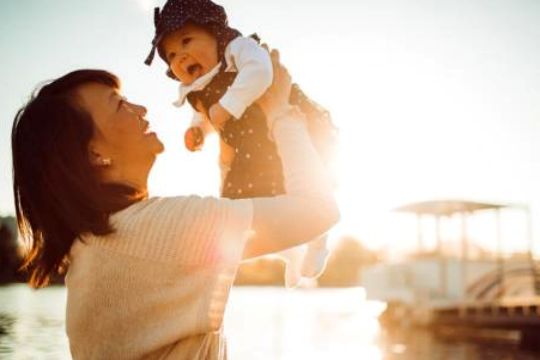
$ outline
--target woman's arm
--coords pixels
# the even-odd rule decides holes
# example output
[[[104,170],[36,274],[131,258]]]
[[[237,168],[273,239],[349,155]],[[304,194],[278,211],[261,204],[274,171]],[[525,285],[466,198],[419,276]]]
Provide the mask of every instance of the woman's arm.
[[[274,129],[274,137],[278,147],[284,168],[287,194],[279,197],[253,199],[254,206],[252,227],[253,233],[246,245],[243,257],[249,258],[269,253],[273,253],[308,241],[329,230],[339,220],[339,212],[332,191],[328,177],[311,143],[304,125],[294,115],[277,122]]]
[[[286,70],[279,63],[279,54],[273,50],[272,57],[274,65],[274,83],[259,104],[265,109],[272,135],[276,143],[282,162],[287,194],[278,197],[253,199],[254,208],[252,227],[253,234],[246,244],[243,257],[248,258],[275,252],[306,242],[330,229],[339,220],[339,211],[333,195],[330,178],[313,146],[305,126],[303,116],[288,104],[291,82]]]

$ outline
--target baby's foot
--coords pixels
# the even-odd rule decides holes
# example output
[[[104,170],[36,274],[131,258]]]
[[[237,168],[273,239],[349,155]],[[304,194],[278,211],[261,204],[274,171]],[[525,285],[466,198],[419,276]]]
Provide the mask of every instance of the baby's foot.
[[[298,286],[301,280],[301,271],[302,261],[304,257],[305,249],[302,247],[295,247],[279,252],[278,255],[284,260],[286,265],[285,272],[285,284],[286,288],[294,288]]]
[[[285,273],[285,287],[290,289],[292,288],[296,288],[299,284],[302,278],[301,274],[300,273],[300,266],[294,266],[297,264],[291,263],[287,263]],[[300,262],[296,263],[300,265]]]
[[[312,278],[316,278],[320,276],[325,269],[328,256],[329,252],[325,247],[320,247],[308,246],[308,249],[303,260],[302,267],[300,272],[303,277]]]

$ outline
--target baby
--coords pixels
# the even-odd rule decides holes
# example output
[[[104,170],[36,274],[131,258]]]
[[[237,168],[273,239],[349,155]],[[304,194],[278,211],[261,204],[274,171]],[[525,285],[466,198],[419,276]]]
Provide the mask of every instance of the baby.
[[[156,7],[154,14],[155,32],[152,49],[145,63],[150,66],[156,50],[168,66],[168,76],[180,82],[179,97],[174,105],[182,106],[187,99],[195,111],[192,122],[184,137],[186,147],[192,152],[201,149],[206,135],[215,129],[220,133],[221,196],[231,199],[274,196],[285,193],[281,162],[274,142],[269,138],[265,114],[256,102],[272,83],[272,64],[268,51],[260,46],[256,37],[243,37],[239,31],[228,26],[227,16],[223,8],[209,0],[168,0],[161,11]],[[287,263],[285,281],[287,287],[295,287],[302,277],[317,278],[324,269],[328,254],[326,238],[322,237],[307,244],[307,251],[300,247],[281,252]],[[297,106],[306,115],[309,130],[315,146],[324,160],[328,161],[335,137],[335,131],[328,113],[304,95],[298,86],[294,85],[291,91],[290,103]]]

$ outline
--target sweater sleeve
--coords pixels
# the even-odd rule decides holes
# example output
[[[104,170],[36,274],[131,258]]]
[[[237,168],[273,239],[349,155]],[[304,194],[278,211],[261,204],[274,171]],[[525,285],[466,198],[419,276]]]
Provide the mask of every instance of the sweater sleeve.
[[[286,194],[271,198],[260,198],[254,199],[254,215],[253,230],[255,235],[250,238],[250,242],[245,257],[251,257],[283,250],[302,243],[319,236],[329,230],[339,219],[339,211],[335,200],[329,175],[314,148],[306,128],[303,117],[296,109],[283,114],[270,125],[282,163],[286,190]]]
[[[241,259],[245,244],[250,234],[253,215],[252,201],[248,199],[236,201],[222,198],[191,196],[189,200],[189,213],[185,222],[187,229],[186,234],[181,241],[188,241],[186,248],[193,254],[193,258],[198,260],[203,264],[236,267]]]
[[[230,45],[227,47],[226,56],[238,72],[237,77],[218,103],[237,119],[241,117],[247,107],[264,94],[264,93],[271,84],[273,79],[273,73],[272,64],[269,53],[259,45],[254,39],[241,37],[232,41]]]

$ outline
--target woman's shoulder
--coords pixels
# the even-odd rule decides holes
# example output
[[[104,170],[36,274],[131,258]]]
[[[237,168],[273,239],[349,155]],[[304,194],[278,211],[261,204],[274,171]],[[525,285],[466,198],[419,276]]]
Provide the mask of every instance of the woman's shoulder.
[[[116,213],[111,217],[111,224],[117,228],[131,227],[135,226],[139,228],[142,226],[147,229],[153,229],[161,231],[169,231],[173,228],[177,229],[183,225],[188,225],[192,226],[201,221],[208,223],[212,223],[212,219],[223,217],[229,217],[231,213],[240,213],[249,214],[252,210],[251,199],[237,200],[233,200],[209,196],[189,195],[183,196],[151,197],[136,203],[123,210]]]
[[[251,225],[253,210],[251,199],[235,200],[193,195],[189,196],[163,197],[150,197],[112,215],[110,220],[114,233],[104,236],[86,236],[84,242],[112,252],[118,255],[125,255],[139,259],[187,265],[214,264],[229,264],[239,258],[243,248],[243,244]],[[228,254],[232,252],[234,256]]]
[[[113,213],[113,218],[118,218],[139,216],[152,216],[159,212],[176,211],[191,207],[210,206],[209,204],[216,203],[219,199],[209,196],[188,195],[186,196],[153,196],[135,203],[128,207],[114,214]]]

